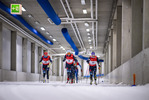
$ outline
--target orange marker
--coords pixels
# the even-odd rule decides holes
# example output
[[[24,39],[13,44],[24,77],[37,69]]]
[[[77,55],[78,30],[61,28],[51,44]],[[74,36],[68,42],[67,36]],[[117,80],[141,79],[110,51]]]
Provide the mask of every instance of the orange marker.
[[[137,86],[135,85],[136,79],[136,74],[133,74],[133,85],[131,86]]]

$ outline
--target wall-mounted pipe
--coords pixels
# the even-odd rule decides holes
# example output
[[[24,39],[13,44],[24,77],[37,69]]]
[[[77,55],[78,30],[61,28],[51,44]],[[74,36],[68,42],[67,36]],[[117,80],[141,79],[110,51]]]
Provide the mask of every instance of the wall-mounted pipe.
[[[61,32],[62,32],[63,35],[67,41],[71,46],[75,52],[75,55],[78,55],[79,54],[79,50],[78,49],[71,38],[66,28],[62,28]]]
[[[40,5],[45,12],[48,16],[56,25],[60,25],[61,24],[61,20],[55,12],[48,0],[37,0]]]
[[[97,50],[98,42],[98,21],[96,23],[96,48]],[[98,20],[98,4],[98,0],[96,0],[96,20]]]
[[[15,29],[20,32],[29,39],[33,40],[35,42],[43,47],[43,48],[48,49],[52,52],[55,53],[57,53],[55,51],[50,48],[42,42],[37,39],[28,33],[20,27],[8,19],[2,15],[0,13],[0,19],[2,20],[9,25]]]
[[[64,28],[61,30],[63,35],[67,41],[71,46],[75,52],[75,56],[76,55],[78,55],[78,56],[78,57],[79,57],[84,60],[88,60],[88,58],[86,57],[81,56],[83,55],[79,55],[77,54],[79,54],[79,51],[77,47],[76,46],[68,33],[68,32],[66,28]]]
[[[82,56],[83,55],[78,55],[78,57],[84,60],[88,60],[90,58],[86,57]]]
[[[74,19],[74,17],[69,5],[68,0],[65,0],[69,11],[73,19]],[[86,50],[86,49],[82,40],[81,35],[80,37],[80,32],[78,32],[78,36],[79,36],[80,39],[84,49]],[[77,27],[76,23],[74,23],[77,30],[78,31],[78,27]]]
[[[10,8],[5,5],[1,2],[0,3],[0,8],[4,11],[11,15],[12,16],[16,19],[18,20],[27,28],[32,32],[42,39],[44,41],[49,44],[53,45],[53,43],[45,38],[42,34],[41,36],[41,33],[40,33],[31,26],[19,15],[11,14],[10,12]]]
[[[81,44],[76,32],[72,23],[71,22],[71,26],[74,32],[79,43],[82,49],[82,44]],[[67,17],[70,18],[65,6],[62,0],[60,0],[60,1],[65,12]],[[68,21],[67,20],[67,22],[68,22]]]

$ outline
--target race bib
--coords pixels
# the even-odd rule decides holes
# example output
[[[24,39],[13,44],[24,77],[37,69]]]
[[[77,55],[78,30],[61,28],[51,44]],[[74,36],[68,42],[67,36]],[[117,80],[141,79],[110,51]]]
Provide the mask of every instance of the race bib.
[[[72,63],[73,61],[74,60],[67,59],[66,62],[68,63]]]
[[[95,65],[96,63],[96,61],[91,61],[89,62],[91,65]]]
[[[48,64],[50,62],[48,61],[43,61],[42,60],[43,64]]]

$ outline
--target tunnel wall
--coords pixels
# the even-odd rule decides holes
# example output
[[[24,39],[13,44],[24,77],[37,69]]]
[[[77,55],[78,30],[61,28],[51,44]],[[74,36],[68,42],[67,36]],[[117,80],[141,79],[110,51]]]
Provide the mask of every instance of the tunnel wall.
[[[21,35],[23,34],[0,20],[0,26],[1,28],[0,33],[2,37],[2,40],[0,40],[2,44],[0,44],[2,47],[2,55],[0,55],[2,59],[2,65],[0,67],[0,82],[5,81],[39,81],[39,80],[41,76],[39,72],[37,71],[39,70],[38,67],[39,62],[38,59],[38,47],[41,47],[42,49],[42,53],[43,55],[43,50],[45,50],[45,48],[38,44],[33,41],[34,40],[29,39],[23,35]],[[23,39],[27,39],[26,46],[27,53],[27,57],[25,61],[25,63],[27,63],[26,69],[24,68],[26,70],[23,70]],[[35,55],[34,54],[35,59],[34,63],[35,67],[34,70],[35,70],[32,74],[31,72],[31,68],[34,66],[31,66],[31,58],[32,54],[31,49],[31,43],[34,43],[35,45],[35,51],[34,49]],[[50,81],[55,81],[53,80],[59,81],[63,80],[61,76],[50,76]],[[15,48],[16,47],[16,54],[13,52],[14,53],[13,58],[11,53],[13,48]],[[16,66],[14,63],[13,67],[11,63],[12,59],[14,59],[13,61],[15,62],[16,60]],[[12,33],[13,35],[14,37],[12,37]],[[14,38],[15,36],[17,38]],[[16,44],[15,42],[16,39]],[[12,47],[11,49],[11,45]],[[13,41],[12,40],[13,38]],[[13,46],[12,44],[13,43]]]
[[[146,49],[142,51],[138,54],[125,63],[120,66],[114,70],[110,73],[105,76],[106,81],[107,80],[109,80],[110,83],[117,83],[115,84],[121,83],[121,82],[125,84],[132,85],[133,83],[133,75],[135,72],[136,76],[136,85],[140,85],[144,84],[149,83],[149,76],[148,78],[149,74],[149,48]]]

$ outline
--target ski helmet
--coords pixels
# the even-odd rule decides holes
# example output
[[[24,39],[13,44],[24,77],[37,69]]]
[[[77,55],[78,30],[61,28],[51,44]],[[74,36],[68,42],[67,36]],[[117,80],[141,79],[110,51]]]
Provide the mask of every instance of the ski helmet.
[[[95,54],[95,52],[92,52],[91,55],[94,56]]]
[[[44,55],[47,56],[49,54],[46,52],[44,52]]]
[[[71,50],[67,50],[67,53],[71,53]]]

